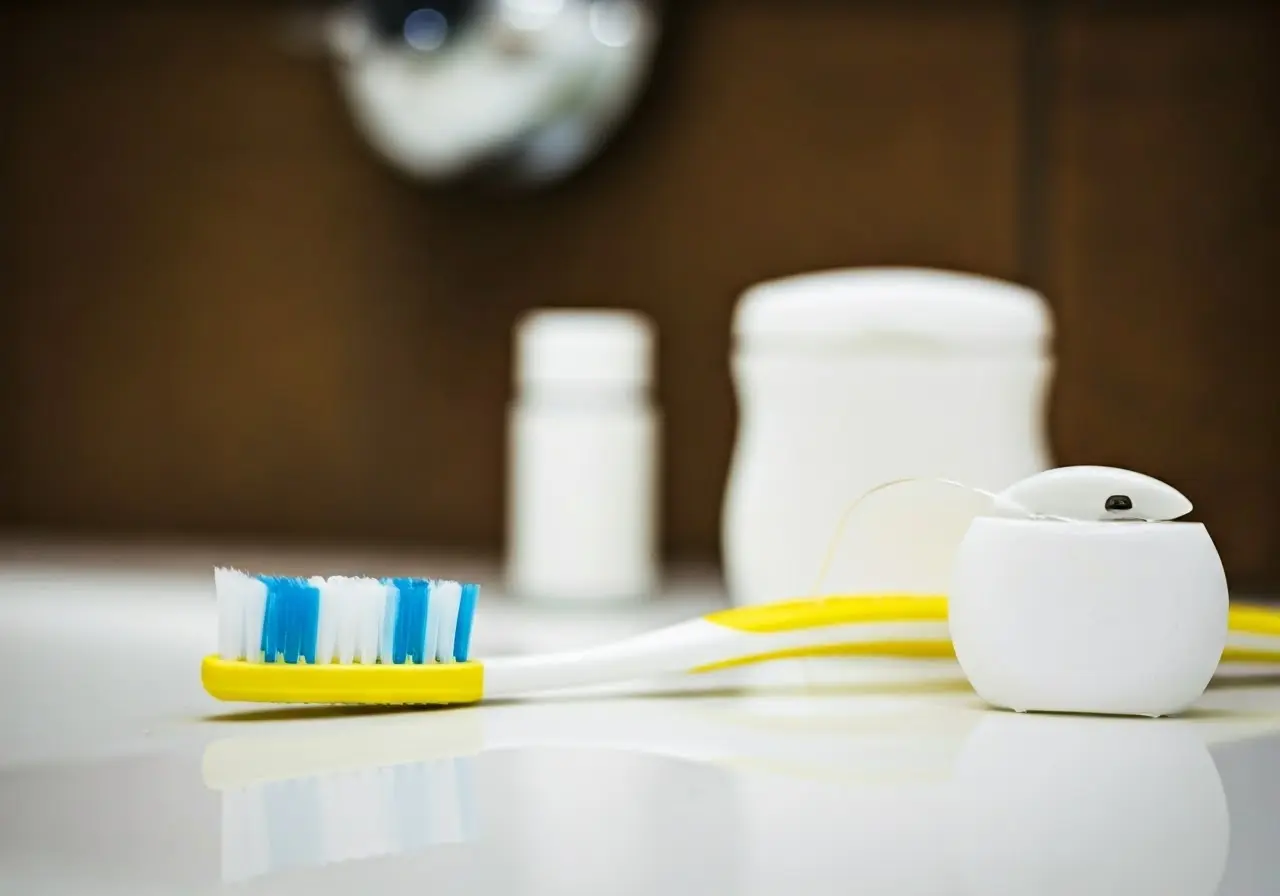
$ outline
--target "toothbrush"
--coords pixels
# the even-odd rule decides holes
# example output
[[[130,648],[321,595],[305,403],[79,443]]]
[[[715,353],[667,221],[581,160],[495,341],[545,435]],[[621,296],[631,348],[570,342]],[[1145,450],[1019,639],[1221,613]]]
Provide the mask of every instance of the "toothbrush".
[[[203,660],[202,679],[206,690],[217,699],[240,702],[414,704],[468,703],[627,680],[676,671],[704,671],[782,658],[848,655],[885,655],[946,658],[953,655],[947,636],[945,600],[907,596],[837,597],[724,610],[605,646],[541,655],[494,658],[483,663],[470,660],[470,639],[479,586],[439,580],[341,577],[298,579],[251,575],[228,568],[214,571],[219,615],[219,652]]]

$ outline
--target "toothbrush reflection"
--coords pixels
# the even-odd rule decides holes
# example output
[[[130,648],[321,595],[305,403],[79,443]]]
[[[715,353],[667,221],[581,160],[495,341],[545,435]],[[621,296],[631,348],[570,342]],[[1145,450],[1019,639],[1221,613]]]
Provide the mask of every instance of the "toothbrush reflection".
[[[700,891],[735,892],[738,862],[733,854],[716,854],[714,833],[730,852],[742,838],[731,835],[736,816],[730,774],[707,763],[670,761],[637,749],[573,748],[572,734],[561,739],[559,749],[541,737],[523,737],[524,720],[480,734],[476,713],[461,712],[399,722],[374,732],[355,725],[302,736],[229,738],[207,748],[204,765],[205,784],[220,791],[222,804],[222,881],[236,883],[275,874],[376,858],[414,862],[449,881],[449,892],[529,892],[531,881],[538,892],[615,892],[619,874],[638,892],[651,892],[687,882],[688,870],[695,867]],[[670,865],[654,864],[638,847],[674,858]],[[672,824],[672,807],[680,807],[679,824]]]
[[[235,883],[274,872],[375,857],[412,853],[432,846],[472,842],[476,836],[472,793],[473,758],[442,759],[301,778],[260,782],[222,792],[222,880]]]
[[[227,883],[376,857],[447,864],[451,879],[465,878],[467,887],[546,892],[618,892],[618,880],[626,879],[626,893],[688,887],[696,880],[699,892],[742,893],[756,824],[773,819],[772,800],[797,781],[842,795],[860,784],[894,782],[881,796],[895,799],[901,785],[937,780],[939,743],[956,743],[972,719],[953,713],[926,726],[939,738],[918,738],[923,728],[895,701],[886,707],[864,696],[842,701],[815,699],[802,714],[795,699],[636,699],[495,706],[484,709],[339,720],[339,724],[226,738],[205,748],[203,782],[221,795],[221,878]],[[848,762],[851,736],[860,762]]]
[[[447,879],[458,891],[651,893],[657,890],[764,894],[799,888],[828,891],[837,879],[845,891],[916,893],[1158,893],[1173,896],[1213,896],[1224,879],[1257,879],[1257,871],[1227,874],[1231,828],[1226,791],[1207,744],[1219,740],[1244,749],[1246,736],[1275,728],[1274,721],[1227,715],[1167,721],[1017,715],[979,710],[970,696],[942,691],[927,694],[736,700],[713,698],[591,700],[412,715],[217,742],[205,751],[204,783],[222,793],[222,880],[230,882],[378,856],[394,867],[363,864],[361,874],[400,880],[406,869]],[[1233,861],[1274,865],[1268,855],[1240,854]]]
[[[376,726],[339,728],[322,734],[232,738],[216,742],[204,750],[203,775],[206,786],[221,793],[221,874],[223,882],[238,882],[278,872],[376,857],[409,854],[430,847],[474,842],[478,834],[475,806],[475,755],[478,744],[473,715],[461,713],[448,716],[433,741],[423,742],[422,729],[380,732]]]

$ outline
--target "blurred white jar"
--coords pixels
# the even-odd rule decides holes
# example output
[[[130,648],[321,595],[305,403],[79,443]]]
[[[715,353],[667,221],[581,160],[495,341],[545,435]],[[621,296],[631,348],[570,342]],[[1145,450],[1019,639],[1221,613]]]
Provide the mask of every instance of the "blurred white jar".
[[[549,601],[627,601],[647,596],[654,588],[657,575],[656,527],[658,416],[649,399],[654,339],[650,321],[638,313],[616,310],[543,310],[526,315],[516,327],[516,397],[509,416],[507,569],[508,587],[518,597]]]
[[[842,513],[852,501],[878,484],[907,477],[941,477],[996,491],[1051,465],[1046,438],[1047,393],[1052,371],[1050,309],[1041,294],[1012,283],[954,272],[905,268],[871,268],[813,273],[759,284],[743,294],[735,313],[732,367],[738,401],[738,434],[725,498],[722,531],[726,583],[736,604],[754,604],[808,595]],[[841,550],[822,591],[945,594],[953,554],[976,508],[966,506],[964,493],[953,492],[949,500],[964,512],[947,515],[938,505],[904,505],[891,488],[855,515],[864,522]]]

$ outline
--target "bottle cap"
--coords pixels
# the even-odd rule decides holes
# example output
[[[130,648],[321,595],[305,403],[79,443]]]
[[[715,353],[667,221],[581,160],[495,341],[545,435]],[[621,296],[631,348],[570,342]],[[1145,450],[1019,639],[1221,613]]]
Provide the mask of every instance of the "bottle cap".
[[[515,377],[518,386],[563,386],[610,389],[644,387],[649,383],[653,364],[654,338],[652,321],[638,312],[613,309],[549,309],[530,312],[517,323]]]
[[[1039,293],[1014,283],[958,272],[917,268],[864,268],[817,272],[760,283],[744,292],[735,312],[734,333],[740,348],[801,351],[832,348],[902,350],[906,349],[1035,355],[1045,352],[1052,333],[1052,317],[1047,302]]]

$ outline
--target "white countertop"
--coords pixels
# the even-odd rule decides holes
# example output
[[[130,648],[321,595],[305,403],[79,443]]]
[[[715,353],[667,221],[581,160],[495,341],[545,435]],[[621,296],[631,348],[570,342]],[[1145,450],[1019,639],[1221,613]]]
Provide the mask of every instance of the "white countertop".
[[[7,545],[0,554],[0,893],[253,893],[698,894],[1130,894],[1254,896],[1280,889],[1280,680],[1246,676],[1217,683],[1187,718],[1160,720],[1015,715],[984,710],[952,664],[857,660],[785,663],[550,699],[466,708],[386,712],[219,704],[202,692],[197,666],[216,638],[209,566],[218,561],[278,572],[426,573],[494,582],[493,567],[454,557],[343,556],[337,553]],[[724,602],[713,577],[695,572],[675,577],[666,595],[645,606],[581,612],[514,605],[489,587],[482,597],[475,635],[476,656],[587,644],[694,615]]]

